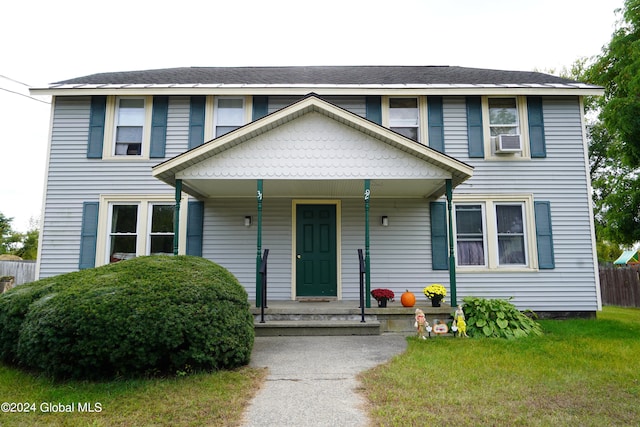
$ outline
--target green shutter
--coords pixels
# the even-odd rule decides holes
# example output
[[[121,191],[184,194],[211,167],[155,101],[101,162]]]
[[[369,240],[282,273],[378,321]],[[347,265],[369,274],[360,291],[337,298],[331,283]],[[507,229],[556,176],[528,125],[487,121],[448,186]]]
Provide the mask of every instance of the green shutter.
[[[433,270],[448,270],[448,249],[447,216],[446,202],[430,202],[431,233],[432,267]]]
[[[477,96],[466,96],[467,116],[468,146],[468,154],[470,158],[484,158],[484,142],[482,116],[482,106],[481,97]]]
[[[186,253],[187,255],[202,256],[203,234],[204,206],[204,202],[198,201],[190,201],[188,204]]]
[[[253,96],[253,107],[252,120],[254,121],[260,119],[268,114],[268,96]]]
[[[168,96],[154,96],[153,101],[150,150],[150,158],[164,158],[165,154],[168,108]]]
[[[190,106],[189,133],[188,148],[191,149],[201,145],[204,143],[204,133],[205,111],[205,104],[206,96],[191,96]]]
[[[532,158],[546,158],[546,147],[544,131],[544,123],[542,103],[542,97],[527,97],[528,121],[529,129],[530,149]]]
[[[105,116],[106,110],[106,96],[92,96],[91,101],[91,105],[89,129],[89,135],[87,149],[87,158],[102,158],[104,137]]]
[[[83,206],[81,235],[80,240],[79,269],[86,269],[95,267],[95,262],[97,237],[99,202],[84,202]]]
[[[382,124],[382,105],[380,96],[366,96],[366,119],[367,119],[380,125]]]
[[[536,228],[537,247],[538,257],[538,265],[540,269],[551,269],[555,268],[553,241],[550,202],[546,201],[535,201],[534,204]]]
[[[444,154],[445,151],[444,134],[443,111],[443,98],[440,96],[429,96],[427,101],[428,105],[428,134],[429,139],[428,146]]]

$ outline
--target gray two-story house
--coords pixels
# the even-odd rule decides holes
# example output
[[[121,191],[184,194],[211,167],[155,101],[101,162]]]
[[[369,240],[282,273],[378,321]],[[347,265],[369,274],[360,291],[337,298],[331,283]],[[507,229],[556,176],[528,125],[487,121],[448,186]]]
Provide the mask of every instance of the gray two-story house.
[[[363,249],[370,288],[382,287],[401,292],[408,289],[418,294],[430,283],[442,283],[454,299],[469,296],[512,299],[518,308],[553,313],[592,314],[601,309],[582,97],[602,94],[601,88],[541,73],[435,66],[329,66],[309,67],[183,68],[95,74],[32,89],[32,93],[52,95],[53,101],[38,270],[40,278],[150,254],[189,254],[205,257],[229,269],[245,287],[251,299],[256,298],[258,264],[264,249],[269,249],[269,300],[312,298],[355,300],[359,297],[359,265],[357,249]]]

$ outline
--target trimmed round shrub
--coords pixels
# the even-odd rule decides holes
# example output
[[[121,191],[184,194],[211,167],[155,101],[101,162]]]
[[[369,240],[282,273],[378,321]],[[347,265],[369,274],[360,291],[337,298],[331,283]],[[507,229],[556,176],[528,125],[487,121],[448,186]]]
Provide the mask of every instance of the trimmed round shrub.
[[[5,353],[21,366],[41,371],[56,378],[93,379],[162,375],[206,370],[229,369],[249,363],[254,337],[253,321],[246,292],[230,272],[216,264],[201,258],[185,256],[152,256],[137,258],[93,269],[68,274],[36,282],[20,294],[8,295],[8,299],[21,300],[11,318],[13,327],[3,335],[15,335],[15,327],[22,314],[23,322],[18,328],[16,347],[7,346]],[[7,304],[0,304],[1,313]]]

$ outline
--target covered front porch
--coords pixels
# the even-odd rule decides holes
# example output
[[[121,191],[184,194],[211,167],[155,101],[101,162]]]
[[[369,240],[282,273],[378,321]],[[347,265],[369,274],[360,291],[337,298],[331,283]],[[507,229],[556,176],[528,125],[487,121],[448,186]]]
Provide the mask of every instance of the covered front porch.
[[[358,248],[365,253],[366,307],[371,307],[369,292],[372,287],[394,287],[397,292],[408,288],[417,293],[427,284],[433,282],[450,283],[451,296],[455,302],[455,267],[453,253],[449,252],[448,265],[435,271],[432,267],[434,248],[432,229],[437,225],[438,249],[450,250],[452,246],[446,241],[451,220],[432,221],[435,209],[440,216],[450,214],[453,188],[471,176],[472,167],[313,96],[309,97],[154,167],[153,175],[176,188],[177,212],[187,193],[202,205],[202,255],[230,269],[246,288],[250,297],[260,303],[260,266],[265,248],[270,250],[268,269],[268,302],[319,298],[334,301],[359,301]],[[444,195],[446,199],[432,205]]]

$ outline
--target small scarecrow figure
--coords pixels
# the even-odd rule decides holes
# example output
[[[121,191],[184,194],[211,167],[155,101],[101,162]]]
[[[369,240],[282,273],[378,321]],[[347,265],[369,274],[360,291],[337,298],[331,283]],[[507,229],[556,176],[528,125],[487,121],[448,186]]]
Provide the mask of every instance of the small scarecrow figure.
[[[429,326],[429,324],[426,320],[425,314],[422,310],[418,308],[415,312],[415,323],[414,325],[417,329],[417,335],[419,338],[426,339],[425,332]]]
[[[466,330],[466,326],[465,315],[461,305],[458,305],[456,310],[454,314],[454,319],[452,325],[456,327],[458,332],[458,336],[463,337],[468,337]]]

